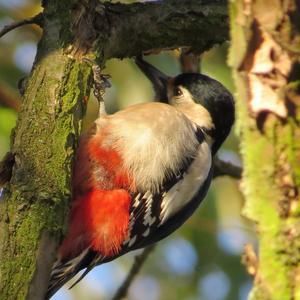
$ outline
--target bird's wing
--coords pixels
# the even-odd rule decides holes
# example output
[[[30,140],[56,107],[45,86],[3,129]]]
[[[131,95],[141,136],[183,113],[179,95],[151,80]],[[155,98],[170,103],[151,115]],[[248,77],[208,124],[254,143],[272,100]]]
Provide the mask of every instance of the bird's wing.
[[[202,131],[198,128],[197,135],[199,145],[194,155],[184,159],[184,163],[177,174],[172,174],[165,179],[163,185],[158,191],[154,192],[147,191],[143,193],[137,192],[132,195],[132,201],[130,211],[130,217],[128,235],[127,239],[123,242],[123,251],[127,252],[131,250],[141,248],[158,241],[167,236],[183,224],[186,219],[190,216],[204,198],[208,189],[211,180],[212,166],[212,160],[210,148],[205,139]]]

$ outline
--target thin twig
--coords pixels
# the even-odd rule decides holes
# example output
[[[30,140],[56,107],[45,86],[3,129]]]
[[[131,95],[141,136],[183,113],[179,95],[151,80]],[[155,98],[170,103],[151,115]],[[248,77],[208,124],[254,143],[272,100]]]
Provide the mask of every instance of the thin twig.
[[[0,38],[6,34],[7,33],[19,27],[30,24],[36,24],[40,26],[42,26],[43,17],[43,13],[39,13],[39,14],[31,18],[18,21],[8,25],[4,26],[0,31]]]
[[[191,47],[183,47],[185,48],[181,48],[180,58],[179,59],[182,73],[195,73],[200,72],[200,62],[201,58],[199,54],[195,53]]]
[[[236,179],[241,179],[242,173],[242,168],[239,166],[231,164],[233,163],[223,161],[216,157],[214,160],[214,169],[213,178],[219,177],[220,176],[224,176],[226,175]]]
[[[127,276],[122,284],[118,289],[112,299],[113,300],[120,300],[126,297],[129,288],[134,279],[139,272],[150,253],[154,250],[155,246],[156,245],[152,245],[145,248],[142,252],[142,253],[135,257],[135,260]]]

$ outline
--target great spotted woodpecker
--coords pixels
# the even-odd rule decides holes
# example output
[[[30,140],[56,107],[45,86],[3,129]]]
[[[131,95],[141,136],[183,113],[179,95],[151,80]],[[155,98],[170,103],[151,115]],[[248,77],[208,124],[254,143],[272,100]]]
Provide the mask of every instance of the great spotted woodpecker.
[[[142,248],[157,242],[170,234],[183,224],[192,214],[206,195],[212,176],[212,158],[228,135],[234,120],[234,103],[231,94],[217,81],[207,76],[196,73],[181,74],[173,78],[168,77],[152,66],[141,59],[137,59],[137,64],[153,84],[157,99],[164,103],[155,102],[135,105],[111,115],[100,117],[88,133],[81,137],[74,168],[72,184],[73,196],[67,235],[60,248],[58,259],[53,268],[47,298],[54,294],[61,286],[81,270],[87,268],[80,279],[84,276],[95,266],[112,260],[132,250]]]

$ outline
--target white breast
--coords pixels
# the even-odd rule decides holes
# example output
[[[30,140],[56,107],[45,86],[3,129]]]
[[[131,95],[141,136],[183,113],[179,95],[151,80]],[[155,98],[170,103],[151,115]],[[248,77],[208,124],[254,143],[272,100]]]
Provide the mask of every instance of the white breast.
[[[205,142],[203,142],[198,149],[197,155],[194,160],[190,166],[187,170],[182,179],[167,192],[164,196],[161,206],[161,220],[160,225],[179,211],[195,196],[200,189],[207,177],[211,167],[212,162],[211,151],[209,145]]]
[[[132,106],[113,115],[102,118],[97,121],[98,129],[108,128],[110,134],[105,141],[105,146],[114,148],[122,155],[124,166],[133,176],[137,189],[142,192],[148,191],[157,192],[168,173],[177,174],[185,160],[195,155],[199,144],[195,134],[195,129],[193,123],[181,112],[175,108],[169,105],[161,103],[147,103]]]

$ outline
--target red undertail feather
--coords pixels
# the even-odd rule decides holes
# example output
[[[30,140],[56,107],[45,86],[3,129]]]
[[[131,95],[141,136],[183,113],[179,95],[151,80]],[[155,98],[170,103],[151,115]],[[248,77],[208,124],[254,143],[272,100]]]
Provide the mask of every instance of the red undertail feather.
[[[128,192],[122,189],[116,190],[94,190],[84,195],[77,198],[72,208],[69,224],[69,232],[60,249],[59,253],[63,259],[76,257],[82,251],[88,247],[106,257],[114,256],[120,251],[123,241],[127,238],[129,219],[129,213],[131,198]]]

